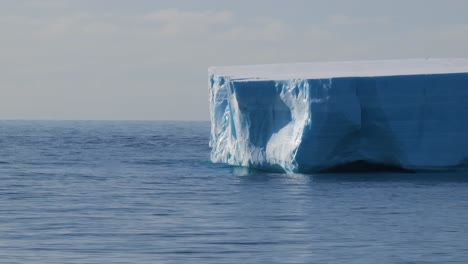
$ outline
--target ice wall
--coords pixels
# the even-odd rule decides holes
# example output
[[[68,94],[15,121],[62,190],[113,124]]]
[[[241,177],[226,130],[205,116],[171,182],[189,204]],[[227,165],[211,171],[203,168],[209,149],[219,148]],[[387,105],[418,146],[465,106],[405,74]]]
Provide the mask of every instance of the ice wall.
[[[211,161],[276,171],[295,172],[321,171],[345,164],[362,161],[414,170],[432,170],[464,167],[468,160],[468,59],[441,59],[437,60],[412,60],[274,65],[223,67],[209,68],[211,127]]]

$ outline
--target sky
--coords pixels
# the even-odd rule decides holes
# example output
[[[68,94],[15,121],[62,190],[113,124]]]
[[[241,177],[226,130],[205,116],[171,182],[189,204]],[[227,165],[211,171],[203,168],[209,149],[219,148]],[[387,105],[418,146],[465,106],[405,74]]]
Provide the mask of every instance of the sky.
[[[207,70],[208,66],[323,61],[451,57],[468,57],[468,0],[395,0],[389,1],[361,0],[305,0],[277,1],[251,0],[198,0],[4,0],[0,0],[0,119],[115,120],[209,120]]]

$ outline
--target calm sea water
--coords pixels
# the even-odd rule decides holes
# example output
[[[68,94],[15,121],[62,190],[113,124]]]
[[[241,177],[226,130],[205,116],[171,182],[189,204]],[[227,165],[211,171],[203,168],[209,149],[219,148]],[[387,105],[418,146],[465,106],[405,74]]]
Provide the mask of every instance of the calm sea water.
[[[289,175],[250,171],[209,162],[209,122],[116,122],[0,121],[0,263],[369,263],[468,263],[468,176],[461,173],[427,174],[355,174]]]

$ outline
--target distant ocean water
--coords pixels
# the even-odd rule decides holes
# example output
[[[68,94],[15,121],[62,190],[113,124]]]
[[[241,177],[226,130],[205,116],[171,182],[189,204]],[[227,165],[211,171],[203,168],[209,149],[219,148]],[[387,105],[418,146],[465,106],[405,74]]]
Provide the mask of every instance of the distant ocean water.
[[[209,158],[209,122],[29,121],[0,121],[0,263],[361,263],[468,263],[468,176],[465,172],[400,174],[391,173],[291,175],[261,172],[210,163]]]

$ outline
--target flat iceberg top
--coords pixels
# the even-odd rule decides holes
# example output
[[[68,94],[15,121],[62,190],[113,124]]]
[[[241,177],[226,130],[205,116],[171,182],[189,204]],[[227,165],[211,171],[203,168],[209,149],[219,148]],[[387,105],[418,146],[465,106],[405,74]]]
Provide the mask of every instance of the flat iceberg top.
[[[243,80],[247,81],[256,80],[279,80],[302,79],[318,79],[348,77],[398,76],[403,75],[418,75],[439,74],[462,73],[468,73],[468,59],[416,59],[394,60],[353,61],[345,62],[328,62],[306,63],[257,65],[235,66],[209,67],[209,73],[215,76],[219,76],[228,77],[232,80]]]

